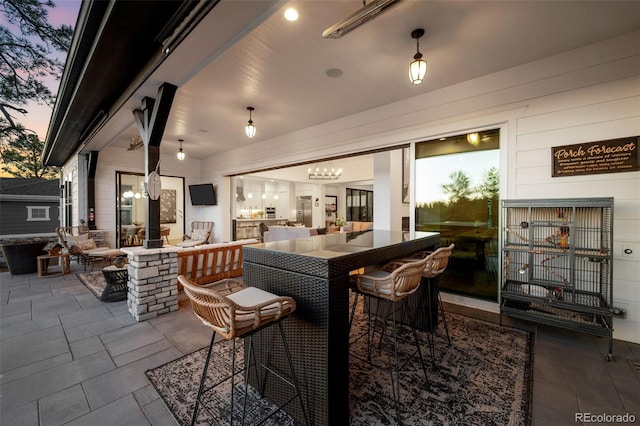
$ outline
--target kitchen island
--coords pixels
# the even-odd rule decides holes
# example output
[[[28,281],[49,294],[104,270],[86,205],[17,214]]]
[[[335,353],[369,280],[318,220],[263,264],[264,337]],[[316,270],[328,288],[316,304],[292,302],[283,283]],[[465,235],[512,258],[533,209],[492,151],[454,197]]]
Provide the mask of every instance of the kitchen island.
[[[259,227],[260,223],[264,223],[267,227],[275,225],[287,225],[288,219],[277,219],[255,218],[238,218],[234,220],[233,232],[234,230],[234,240],[253,238],[259,239],[261,238]]]

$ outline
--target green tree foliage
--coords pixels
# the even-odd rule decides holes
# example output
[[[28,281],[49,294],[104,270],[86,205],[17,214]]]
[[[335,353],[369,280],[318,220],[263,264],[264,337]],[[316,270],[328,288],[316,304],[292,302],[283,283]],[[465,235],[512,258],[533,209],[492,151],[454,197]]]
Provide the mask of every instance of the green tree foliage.
[[[13,153],[6,153],[7,149],[13,152],[21,147],[39,145],[42,150],[43,143],[33,144],[34,132],[19,122],[18,116],[25,116],[28,112],[26,108],[29,101],[52,106],[56,98],[45,84],[47,80],[59,80],[64,64],[55,54],[68,52],[73,31],[69,25],[54,27],[48,22],[48,8],[56,7],[52,0],[0,0],[0,12],[4,17],[0,26],[0,144],[3,162],[14,157]],[[24,153],[20,158],[31,158],[31,151]],[[23,177],[36,177],[33,175],[19,175]],[[30,165],[26,170],[33,170]]]
[[[2,170],[7,173],[15,177],[31,177],[49,179],[54,179],[58,177],[59,171],[58,167],[45,167],[40,158],[44,144],[35,134],[30,134],[26,135],[22,135],[12,141],[6,148],[2,150],[2,159],[3,161]]]
[[[475,190],[481,198],[490,199],[497,198],[499,194],[499,172],[496,167],[492,167],[485,172],[483,181]]]
[[[449,195],[449,203],[455,203],[464,199],[469,199],[472,193],[471,182],[470,178],[462,171],[457,171],[450,174],[451,183],[442,185],[443,192]]]

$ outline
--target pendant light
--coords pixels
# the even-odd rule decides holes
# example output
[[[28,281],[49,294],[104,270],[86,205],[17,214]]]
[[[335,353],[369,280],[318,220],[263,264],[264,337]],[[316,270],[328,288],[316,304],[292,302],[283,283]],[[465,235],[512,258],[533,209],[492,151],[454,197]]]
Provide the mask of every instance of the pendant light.
[[[410,81],[415,85],[423,83],[426,73],[427,67],[427,62],[422,59],[422,55],[419,50],[419,40],[424,34],[424,30],[421,28],[412,31],[411,36],[412,38],[416,39],[417,52],[414,56],[414,60],[410,64],[409,73]]]
[[[252,112],[254,109],[254,107],[249,106],[248,105],[247,110],[249,110],[250,116],[248,123],[245,127],[245,131],[246,135],[250,138],[253,138],[256,134],[256,128],[253,124],[252,117]]]
[[[184,160],[186,156],[184,152],[182,147],[183,139],[179,139],[180,147],[177,153],[177,159],[181,161],[183,161]]]

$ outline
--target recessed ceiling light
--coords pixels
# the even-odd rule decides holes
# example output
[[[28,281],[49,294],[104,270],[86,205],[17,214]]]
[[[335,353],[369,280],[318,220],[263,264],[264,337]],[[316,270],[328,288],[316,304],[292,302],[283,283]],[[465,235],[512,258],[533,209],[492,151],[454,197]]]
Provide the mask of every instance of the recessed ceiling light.
[[[285,19],[286,19],[289,21],[295,21],[297,20],[299,16],[297,11],[294,8],[290,7],[291,8],[287,8],[284,14]]]
[[[326,71],[326,74],[328,77],[335,78],[341,77],[343,74],[343,70],[339,68],[331,68]]]

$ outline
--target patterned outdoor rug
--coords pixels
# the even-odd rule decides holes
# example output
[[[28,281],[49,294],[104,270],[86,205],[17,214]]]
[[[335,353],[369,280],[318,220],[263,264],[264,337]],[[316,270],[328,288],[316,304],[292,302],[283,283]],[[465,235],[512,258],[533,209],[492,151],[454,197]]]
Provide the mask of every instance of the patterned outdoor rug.
[[[106,282],[103,275],[101,271],[92,271],[94,272],[77,273],[78,279],[98,298],[100,298],[106,286]]]
[[[400,376],[401,398],[401,419],[405,425],[529,425],[532,382],[532,340],[531,333],[497,325],[448,312],[447,318],[452,346],[448,346],[441,326],[435,336],[436,368],[432,368],[426,334],[420,333],[430,385],[425,385],[423,373],[418,362],[412,362]],[[378,370],[352,356],[350,363],[350,425],[396,425],[396,412],[392,397],[388,370]],[[189,424],[207,348],[204,348],[145,373],[180,425]],[[217,356],[212,357],[209,378],[229,372],[231,342],[220,340],[214,350]],[[214,421],[205,410],[200,410],[197,424],[228,423],[228,388],[216,392],[218,401],[209,400],[222,417]],[[295,424],[291,418],[282,415],[269,424],[280,425]],[[352,330],[352,336],[365,326],[363,315]],[[404,353],[412,353],[415,346],[410,342],[399,349]],[[353,345],[351,349],[364,353],[366,343]],[[257,415],[270,409],[268,403],[251,414]],[[241,359],[242,345],[238,342],[238,359]],[[386,362],[386,353],[378,361]],[[236,398],[243,393],[237,391]]]

